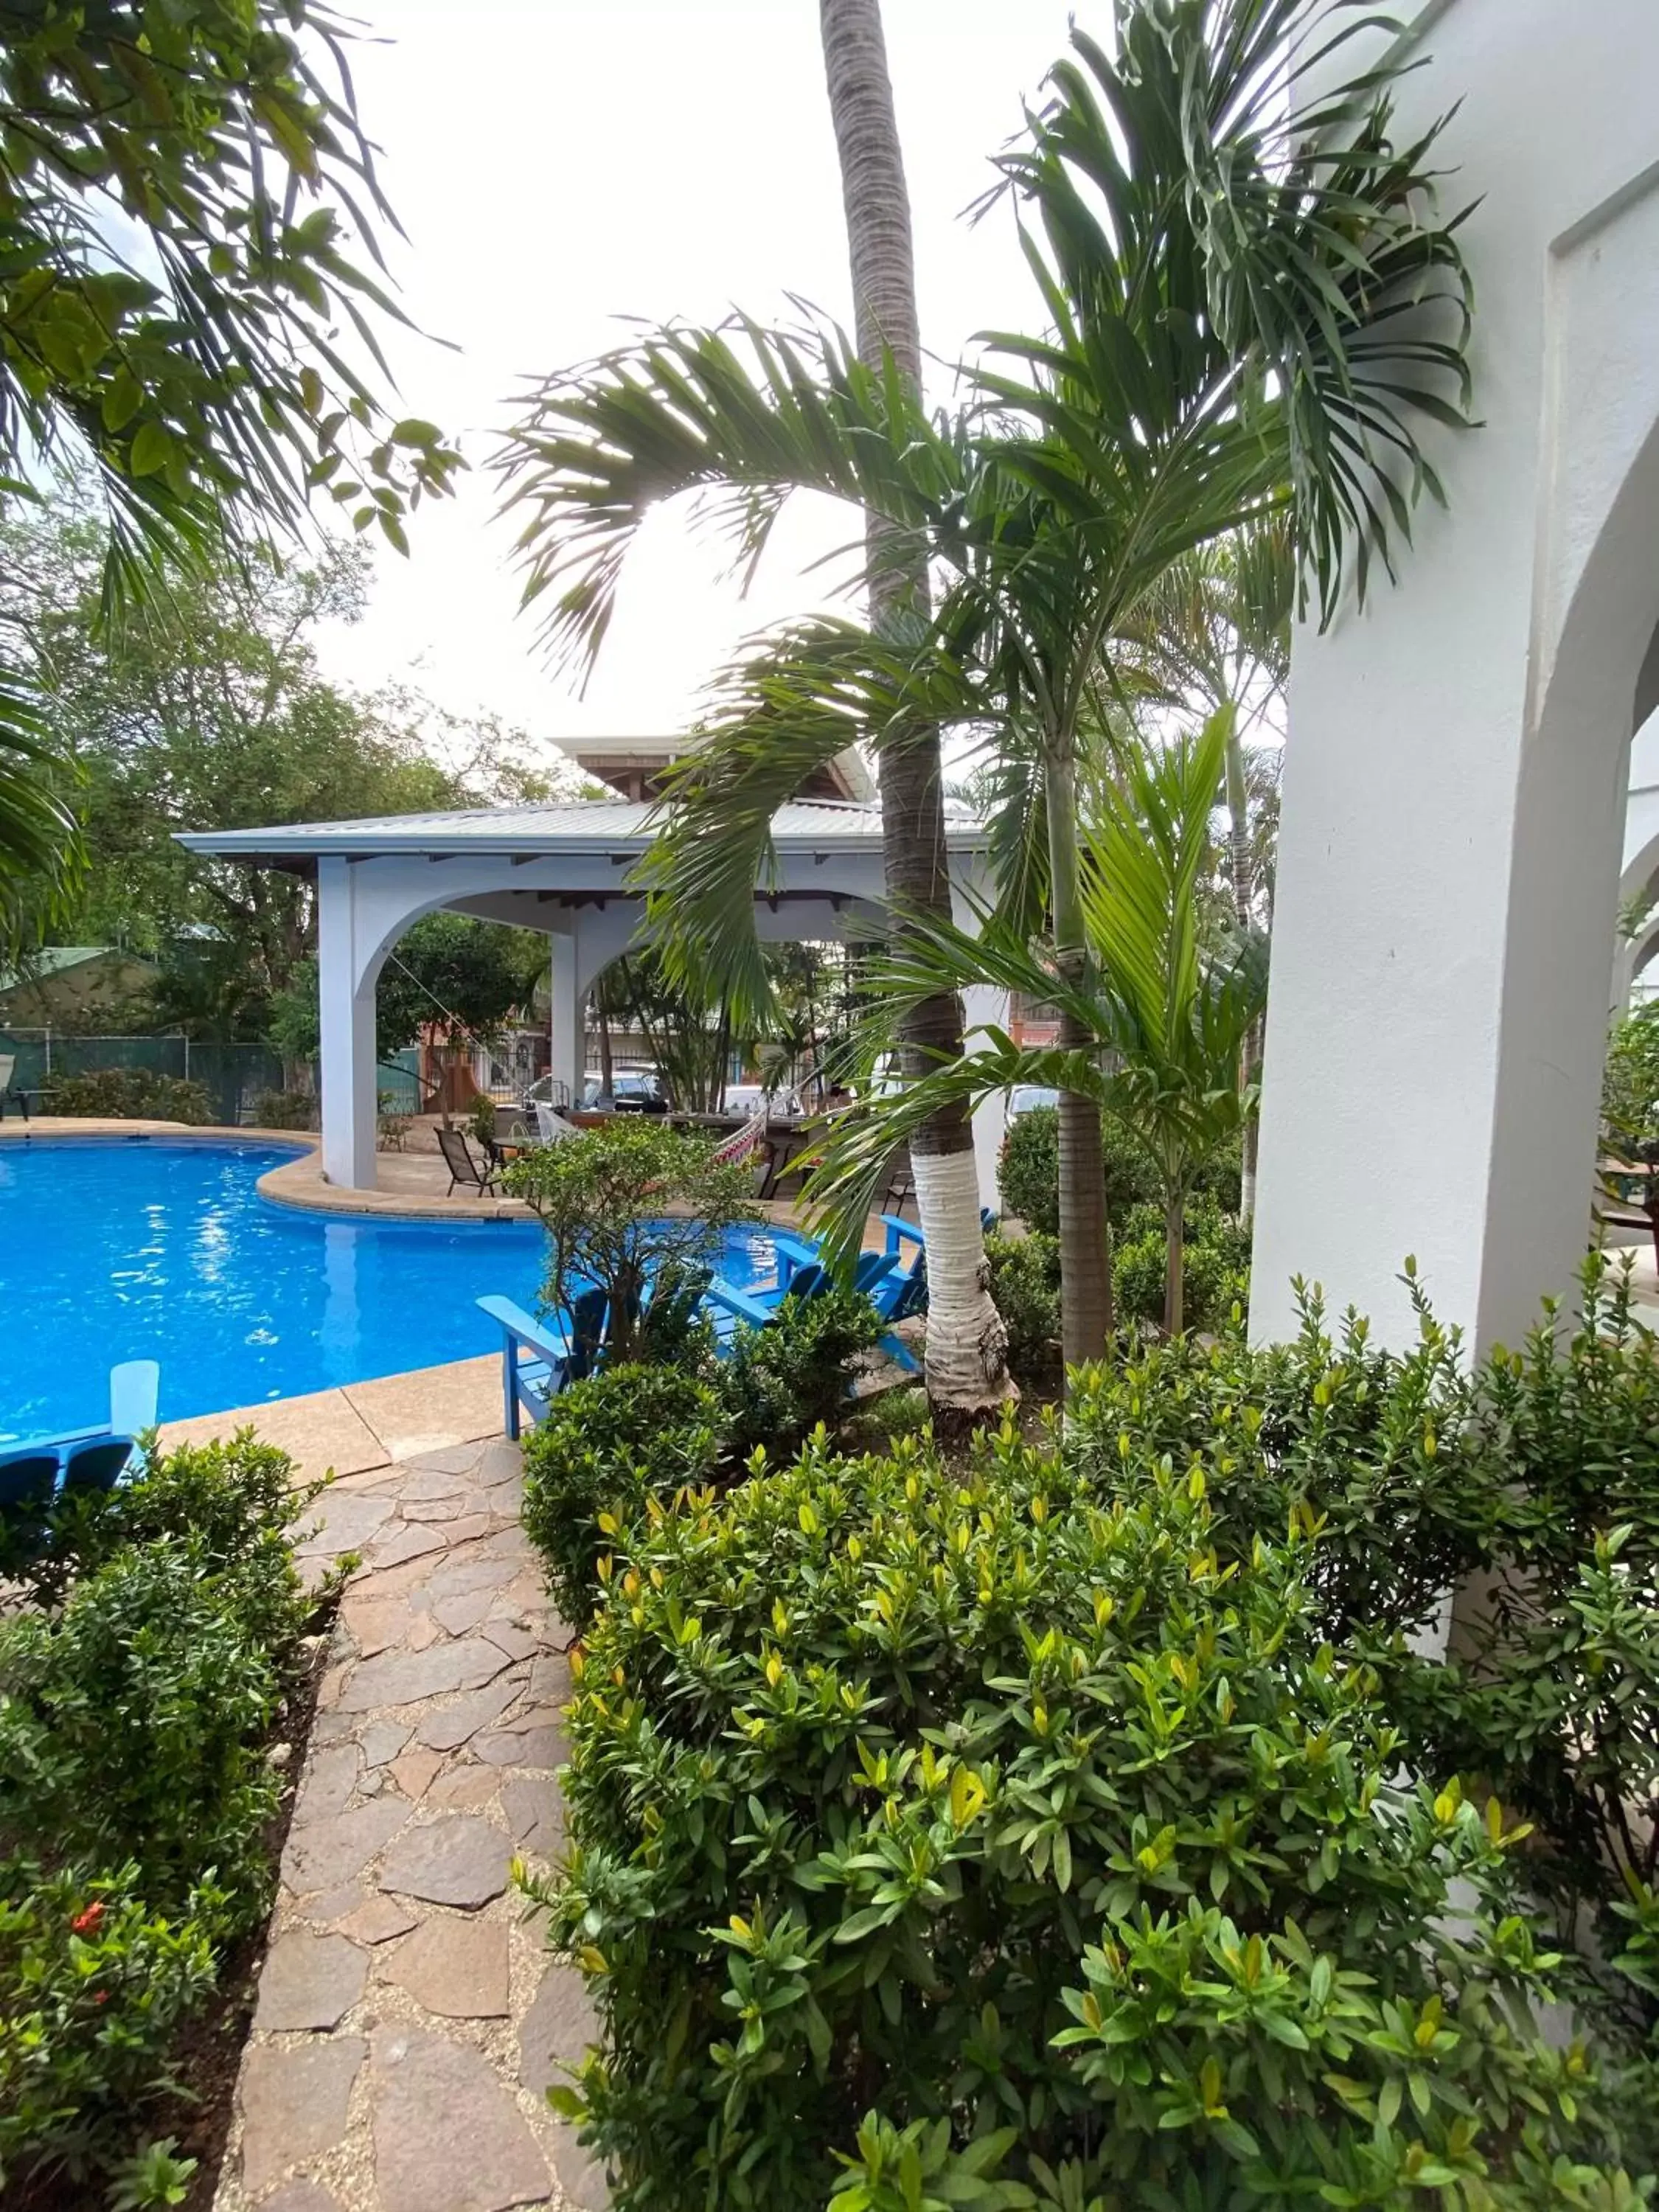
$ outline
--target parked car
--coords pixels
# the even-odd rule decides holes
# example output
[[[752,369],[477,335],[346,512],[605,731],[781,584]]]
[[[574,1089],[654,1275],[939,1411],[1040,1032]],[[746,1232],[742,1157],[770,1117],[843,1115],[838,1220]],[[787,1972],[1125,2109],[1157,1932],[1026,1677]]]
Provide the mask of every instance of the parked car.
[[[1036,1109],[1057,1107],[1060,1092],[1053,1086],[1033,1085],[1013,1085],[1009,1093],[1006,1115],[1011,1120]]]

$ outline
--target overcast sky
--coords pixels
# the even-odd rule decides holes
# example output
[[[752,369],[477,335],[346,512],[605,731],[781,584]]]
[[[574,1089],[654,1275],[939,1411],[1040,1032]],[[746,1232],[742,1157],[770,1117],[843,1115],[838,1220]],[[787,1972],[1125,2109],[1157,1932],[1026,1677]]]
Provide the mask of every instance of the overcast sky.
[[[352,57],[363,121],[383,149],[383,180],[410,238],[393,262],[411,315],[457,350],[407,340],[393,349],[404,410],[437,419],[475,465],[458,498],[416,514],[407,563],[382,547],[368,618],[324,640],[330,672],[366,687],[411,681],[451,710],[495,709],[538,738],[594,732],[655,733],[684,727],[708,674],[761,623],[822,603],[824,586],[802,571],[849,536],[847,520],[828,505],[787,525],[748,600],[715,582],[716,555],[671,508],[641,538],[599,668],[583,699],[540,660],[510,565],[511,531],[492,515],[495,489],[483,468],[525,379],[585,359],[625,337],[624,318],[717,319],[735,305],[763,317],[787,317],[792,294],[850,322],[847,249],[814,0],[360,0],[356,10],[382,40]],[[1030,286],[1005,216],[970,229],[961,213],[991,179],[986,157],[1018,128],[1022,104],[1065,47],[1068,12],[1104,17],[1088,0],[883,0],[914,215],[923,346],[947,364],[980,327],[1030,320]],[[944,368],[933,371],[934,397],[949,392]]]

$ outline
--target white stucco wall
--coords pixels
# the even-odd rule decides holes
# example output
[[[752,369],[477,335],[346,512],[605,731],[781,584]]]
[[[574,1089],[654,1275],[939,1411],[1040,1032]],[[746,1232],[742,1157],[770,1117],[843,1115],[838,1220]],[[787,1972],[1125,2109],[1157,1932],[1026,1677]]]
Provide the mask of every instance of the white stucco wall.
[[[1517,1335],[1544,1291],[1562,1287],[1583,1246],[1637,677],[1659,613],[1659,5],[1652,0],[1456,0],[1424,12],[1431,65],[1402,85],[1401,131],[1462,99],[1444,145],[1449,200],[1481,199],[1465,232],[1475,293],[1476,431],[1431,436],[1450,509],[1422,508],[1398,586],[1295,641],[1265,1083],[1252,1327],[1262,1337],[1291,1327],[1290,1276],[1299,1271],[1370,1311],[1388,1337],[1410,1326],[1397,1270],[1414,1251],[1440,1312],[1484,1340]]]

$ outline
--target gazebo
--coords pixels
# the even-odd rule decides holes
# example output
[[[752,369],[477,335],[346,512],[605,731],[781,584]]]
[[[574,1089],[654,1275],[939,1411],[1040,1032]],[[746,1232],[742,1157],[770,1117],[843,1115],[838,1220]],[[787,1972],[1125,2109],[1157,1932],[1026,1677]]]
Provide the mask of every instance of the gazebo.
[[[582,766],[635,794],[547,804],[183,835],[179,842],[201,855],[313,876],[317,892],[320,1021],[319,1079],[324,1175],[331,1184],[368,1190],[376,1184],[375,985],[386,959],[414,921],[441,908],[544,933],[550,944],[550,1073],[578,1096],[584,1072],[586,998],[601,973],[639,939],[644,904],[629,876],[650,841],[653,780],[678,747],[667,740],[625,738],[568,748]],[[881,823],[862,764],[848,756],[823,793],[784,806],[773,821],[774,863],[755,893],[757,930],[764,939],[828,941],[878,925],[884,902]],[[948,830],[952,883],[958,894],[977,891],[986,874],[982,827],[951,810]],[[1003,1106],[994,1098],[975,1117],[975,1152],[983,1203],[994,1203]],[[1000,1018],[1000,994],[974,991],[969,1021]]]

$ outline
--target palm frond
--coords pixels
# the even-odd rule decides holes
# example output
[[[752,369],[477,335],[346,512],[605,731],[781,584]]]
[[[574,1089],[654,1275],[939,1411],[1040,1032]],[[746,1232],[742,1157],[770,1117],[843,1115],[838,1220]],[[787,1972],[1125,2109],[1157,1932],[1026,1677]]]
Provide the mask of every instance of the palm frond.
[[[960,442],[927,416],[904,380],[865,366],[842,333],[824,327],[777,333],[742,317],[720,330],[674,326],[535,386],[495,464],[504,490],[502,510],[522,517],[518,543],[526,606],[555,594],[540,633],[553,655],[587,672],[611,624],[622,567],[647,514],[663,501],[696,494],[700,519],[730,544],[733,570],[749,578],[790,495],[806,489],[841,499],[882,523],[868,539],[867,560],[900,570],[927,550],[932,531],[958,490],[964,461]],[[849,515],[849,538],[863,528]]]
[[[683,984],[717,977],[740,1021],[761,1021],[770,1016],[772,993],[755,926],[754,900],[774,879],[773,817],[821,769],[861,739],[878,751],[924,727],[939,731],[973,719],[982,705],[966,670],[929,643],[924,624],[915,625],[920,641],[908,648],[854,621],[819,617],[784,627],[757,638],[717,683],[695,748],[672,769],[653,822],[654,840],[630,879],[648,891],[648,926],[672,975]]]

